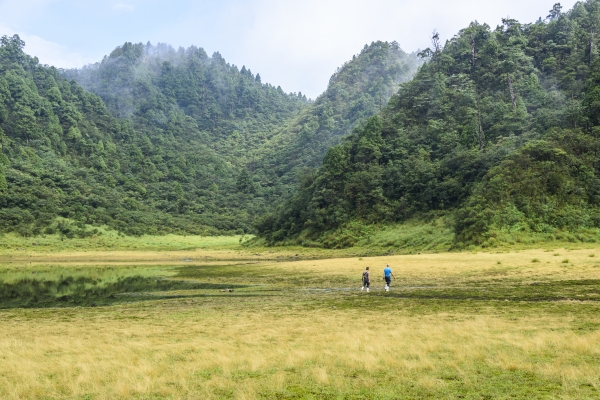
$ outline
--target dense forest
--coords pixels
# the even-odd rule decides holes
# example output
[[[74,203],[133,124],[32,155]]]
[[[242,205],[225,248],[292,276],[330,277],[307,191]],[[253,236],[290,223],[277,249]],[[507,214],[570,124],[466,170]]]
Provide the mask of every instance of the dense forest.
[[[131,119],[136,129],[144,132],[152,139],[162,136],[170,113],[191,117],[196,123],[205,143],[232,166],[232,171],[205,177],[212,182],[216,175],[226,193],[241,192],[257,205],[248,210],[255,216],[268,205],[279,202],[293,191],[297,176],[307,167],[318,167],[327,149],[348,133],[361,120],[377,113],[397,90],[399,83],[409,80],[415,73],[420,61],[416,54],[409,55],[402,51],[397,43],[375,42],[365,47],[333,75],[326,91],[312,103],[301,93],[285,94],[281,88],[261,83],[260,73],[255,75],[243,66],[240,71],[235,65],[227,64],[218,52],[209,58],[202,48],[174,49],[168,45],[134,44],[126,43],[101,62],[78,70],[64,71],[63,76],[74,80],[103,99],[114,115]],[[189,136],[175,135],[173,139],[188,144]],[[232,199],[237,203],[244,199]]]
[[[444,43],[435,33],[430,47],[417,55],[404,53],[396,42],[373,42],[333,73],[326,91],[314,101],[299,93],[286,93],[244,67],[228,64],[218,52],[209,57],[202,48],[175,49],[167,45],[124,43],[101,61],[78,70],[56,70],[23,53],[24,44],[18,36],[0,38],[0,233],[13,231],[25,236],[58,233],[69,237],[95,234],[94,227],[105,226],[126,234],[210,234],[258,231],[269,243],[293,243],[331,247],[348,247],[357,242],[361,226],[442,216],[453,225],[456,246],[493,244],[501,234],[516,232],[556,234],[600,227],[600,173],[597,154],[600,148],[600,0],[586,0],[565,13],[557,3],[545,20],[524,24],[508,18],[495,28],[475,22]]]
[[[513,19],[505,19],[495,28],[475,22],[444,43],[434,33],[431,47],[419,54],[427,61],[410,82],[404,83],[382,111],[359,126],[340,144],[329,149],[320,168],[313,173],[304,175],[293,198],[262,218],[257,228],[270,243],[321,243],[328,247],[350,246],[358,240],[351,228],[360,224],[383,223],[442,215],[450,216],[455,232],[455,245],[492,245],[501,232],[543,232],[549,234],[600,227],[600,166],[598,162],[600,123],[600,1],[588,0],[577,4],[567,13],[556,3],[545,20],[525,25]]]
[[[42,64],[23,52],[24,44],[18,36],[0,38],[0,232],[15,231],[24,236],[58,232],[69,237],[95,234],[91,226],[107,226],[126,234],[189,233],[210,234],[252,231],[254,218],[293,192],[296,175],[306,167],[318,165],[328,146],[353,128],[361,118],[378,112],[374,98],[383,103],[397,90],[397,83],[410,79],[418,64],[414,55],[408,56],[394,44],[378,42],[366,47],[334,75],[327,91],[313,103],[300,93],[284,93],[282,89],[262,82],[259,74],[228,64],[218,52],[209,57],[201,48],[175,49],[167,45],[123,44],[98,63],[79,70],[62,71]],[[311,153],[298,160],[293,147],[307,143],[307,131],[320,137],[310,145]],[[277,156],[282,167],[274,170],[272,162]]]
[[[319,167],[327,150],[349,134],[358,123],[380,111],[397,91],[400,83],[408,81],[414,74],[422,61],[416,54],[406,54],[400,48],[397,42],[375,42],[369,46],[365,45],[361,53],[338,69],[331,78],[327,90],[312,103],[307,106],[298,116],[280,129],[277,133],[264,147],[264,151],[258,165],[265,171],[269,171],[276,176],[270,179],[278,179],[285,184],[296,183],[297,176],[307,172],[306,167],[314,168]]]

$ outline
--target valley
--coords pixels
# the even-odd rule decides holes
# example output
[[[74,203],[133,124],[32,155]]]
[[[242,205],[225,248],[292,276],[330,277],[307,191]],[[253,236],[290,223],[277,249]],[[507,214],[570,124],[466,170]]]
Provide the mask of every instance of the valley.
[[[0,399],[6,399],[502,399],[598,399],[600,388],[600,36],[600,0],[584,0],[567,9],[556,3],[546,17],[524,23],[506,16],[494,26],[474,21],[446,38],[434,29],[429,47],[408,53],[397,41],[368,40],[334,70],[324,91],[314,99],[263,80],[260,73],[201,47],[122,41],[104,56],[80,68],[60,68],[42,63],[15,32],[0,36]],[[305,62],[311,48],[294,48],[291,41],[270,63],[287,65],[283,55],[293,47],[296,63]],[[139,5],[114,4],[110,15],[135,19]],[[384,289],[383,268],[389,264],[395,274],[389,291]],[[371,289],[363,290],[361,276],[368,266],[371,273]],[[37,36],[27,35],[27,41],[56,50]],[[253,18],[227,8],[227,18]],[[252,37],[242,35],[235,47],[243,48]]]

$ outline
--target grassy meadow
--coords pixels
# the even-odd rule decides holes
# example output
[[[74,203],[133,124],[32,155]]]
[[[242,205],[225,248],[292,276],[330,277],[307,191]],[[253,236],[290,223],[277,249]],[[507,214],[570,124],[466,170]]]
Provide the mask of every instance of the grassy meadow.
[[[600,246],[473,252],[352,257],[349,253],[311,249],[250,249],[239,246],[239,238],[220,238],[205,246],[171,247],[169,252],[149,245],[146,250],[104,249],[100,251],[65,249],[53,252],[48,249],[5,250],[0,256],[0,399],[395,399],[600,398]],[[384,293],[381,271],[388,262],[397,276],[389,293]],[[360,292],[360,276],[367,265],[373,272],[371,293]],[[182,238],[182,242],[202,239]]]

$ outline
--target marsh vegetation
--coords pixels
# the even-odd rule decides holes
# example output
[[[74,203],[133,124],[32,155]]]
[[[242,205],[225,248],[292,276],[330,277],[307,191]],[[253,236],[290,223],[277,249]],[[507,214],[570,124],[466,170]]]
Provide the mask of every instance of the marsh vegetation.
[[[317,259],[320,250],[298,259],[275,251],[258,256],[242,248],[225,251],[205,250],[170,252],[111,251],[32,254],[32,262],[17,255],[3,256],[0,277],[3,293],[0,314],[3,332],[0,342],[0,398],[99,399],[131,398],[148,399],[229,398],[252,399],[319,398],[598,398],[600,387],[600,351],[596,345],[600,339],[600,264],[596,260],[597,248],[530,250],[490,253],[453,253]],[[6,287],[44,294],[48,300],[19,304],[6,299]],[[398,278],[386,294],[378,273],[389,262]],[[359,292],[361,272],[368,264],[373,272],[373,290],[368,294]],[[71,301],[60,301],[65,294]]]

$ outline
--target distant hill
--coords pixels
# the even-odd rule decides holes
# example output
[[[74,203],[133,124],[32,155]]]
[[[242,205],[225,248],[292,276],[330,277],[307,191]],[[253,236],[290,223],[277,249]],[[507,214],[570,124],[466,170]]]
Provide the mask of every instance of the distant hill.
[[[59,232],[68,236],[93,234],[85,225],[106,225],[128,234],[176,232],[209,234],[251,231],[254,218],[268,209],[293,188],[295,172],[311,165],[318,165],[319,159],[329,145],[330,140],[302,140],[313,149],[305,161],[281,168],[274,175],[272,166],[264,160],[274,160],[278,153],[277,143],[296,144],[295,131],[286,131],[318,109],[301,94],[286,94],[280,88],[262,83],[259,75],[229,64],[217,53],[210,57],[201,49],[194,47],[176,50],[166,45],[123,44],[98,63],[79,70],[60,71],[39,64],[38,60],[23,53],[24,44],[18,36],[1,38],[0,47],[0,135],[2,147],[0,155],[0,231],[16,231],[24,235]],[[376,108],[357,106],[349,111],[342,102],[353,101],[362,94],[358,87],[376,87],[383,102],[393,90],[399,73],[409,76],[415,66],[392,63],[378,75],[364,55],[368,48],[341,70],[354,70],[359,78],[339,86],[352,93],[338,98],[329,114],[328,130],[317,127],[320,137],[339,137],[362,117],[372,115]],[[391,48],[400,57],[406,57],[395,45]],[[386,56],[373,59],[375,67]],[[281,161],[289,164],[289,158],[284,156]]]
[[[382,110],[401,83],[411,80],[422,61],[416,54],[406,54],[395,41],[391,43],[378,41],[365,46],[360,53],[340,67],[330,79],[327,90],[287,123],[280,127],[276,135],[263,146],[262,156],[256,164],[266,172],[270,182],[279,180],[285,184],[295,183],[298,175],[307,167],[319,167],[326,152],[330,147],[340,142],[342,138],[349,135],[360,122]]]
[[[357,128],[348,140],[330,149],[319,171],[304,177],[294,197],[276,211],[264,217],[258,226],[261,233],[270,242],[320,243],[328,247],[352,246],[361,234],[355,228],[361,224],[384,223],[434,215],[446,215],[454,224],[456,246],[493,245],[499,236],[517,232],[544,233],[549,237],[600,226],[600,173],[598,161],[600,122],[600,56],[599,51],[600,1],[590,0],[577,4],[565,14],[557,3],[545,21],[524,25],[513,19],[505,19],[494,29],[484,24],[473,23],[443,44],[436,35],[432,38],[434,46],[420,54],[429,61],[421,67],[413,80],[402,85],[381,113]]]
[[[307,167],[318,167],[327,149],[350,131],[361,120],[378,112],[398,89],[398,84],[412,78],[420,62],[418,56],[405,54],[396,43],[374,42],[345,64],[332,76],[327,90],[312,104],[301,94],[284,94],[281,88],[262,83],[259,74],[255,75],[249,70],[227,64],[218,52],[209,58],[201,48],[175,49],[167,45],[134,44],[126,43],[115,50],[101,62],[78,70],[65,71],[63,75],[76,81],[102,98],[114,115],[132,119],[135,127],[150,135],[162,135],[170,112],[193,118],[206,144],[233,167],[236,180],[224,189],[229,193],[240,191],[264,208],[285,198],[293,190],[297,174]]]
[[[121,118],[130,118],[135,124],[136,128],[153,130],[156,134],[162,134],[169,129],[169,123],[175,113],[193,118],[199,132],[206,136],[211,146],[225,152],[222,147],[230,147],[232,139],[238,148],[248,150],[261,144],[276,127],[295,115],[307,104],[307,98],[300,93],[285,94],[281,88],[262,83],[260,75],[255,75],[245,67],[239,68],[226,62],[218,52],[209,57],[203,49],[193,46],[186,49],[181,48],[177,50],[167,44],[150,45],[126,43],[117,48],[100,62],[77,70],[62,71],[65,78],[75,80],[84,88],[101,97],[113,116]]]

